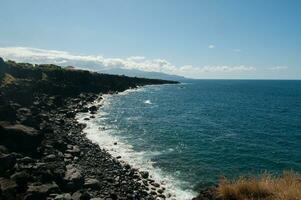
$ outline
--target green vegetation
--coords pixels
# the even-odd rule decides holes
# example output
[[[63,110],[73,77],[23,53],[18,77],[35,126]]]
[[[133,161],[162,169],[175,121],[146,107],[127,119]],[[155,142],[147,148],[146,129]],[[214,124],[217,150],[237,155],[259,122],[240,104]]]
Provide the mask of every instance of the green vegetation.
[[[300,175],[293,172],[284,172],[281,177],[276,177],[269,174],[264,174],[259,178],[252,178],[242,177],[237,180],[233,181],[222,180],[218,185],[217,192],[218,198],[225,200],[301,200],[301,179]]]

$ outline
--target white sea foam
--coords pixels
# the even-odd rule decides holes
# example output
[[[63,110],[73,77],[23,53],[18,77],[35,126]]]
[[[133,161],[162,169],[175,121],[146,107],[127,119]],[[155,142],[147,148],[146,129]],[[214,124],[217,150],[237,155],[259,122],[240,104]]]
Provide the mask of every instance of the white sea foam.
[[[191,199],[197,194],[191,190],[185,190],[181,188],[182,182],[174,177],[163,171],[159,167],[154,167],[154,162],[150,159],[154,156],[159,155],[165,152],[156,152],[134,151],[132,145],[128,144],[125,139],[120,137],[114,136],[113,131],[119,131],[113,128],[103,126],[98,122],[108,114],[101,110],[96,114],[94,119],[90,119],[89,121],[84,120],[84,118],[89,117],[90,113],[81,113],[77,115],[77,118],[80,123],[84,123],[88,126],[83,130],[85,134],[86,132],[86,137],[106,150],[114,157],[121,156],[122,161],[129,164],[133,167],[144,171],[148,171],[151,177],[157,182],[162,184],[166,189],[166,194],[171,194],[171,197],[167,198],[168,199],[186,200]],[[106,104],[103,106],[109,106],[110,100],[108,99],[109,95],[102,95],[103,99],[92,104]],[[128,90],[116,95],[125,95],[135,91],[142,91],[144,88],[140,88],[137,90]],[[169,152],[173,151],[173,149],[168,149]]]
[[[151,104],[153,103],[149,100],[144,101],[145,104]]]

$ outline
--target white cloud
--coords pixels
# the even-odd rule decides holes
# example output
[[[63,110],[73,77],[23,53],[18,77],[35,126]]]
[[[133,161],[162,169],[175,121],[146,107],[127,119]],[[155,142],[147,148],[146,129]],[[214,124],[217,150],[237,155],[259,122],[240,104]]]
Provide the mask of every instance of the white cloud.
[[[211,49],[215,48],[215,45],[211,44],[207,47]]]
[[[279,71],[288,69],[288,67],[286,66],[277,66],[268,68],[270,70],[275,71]]]
[[[243,65],[231,66],[222,65],[218,66],[209,66],[197,67],[189,65],[181,66],[176,66],[164,59],[150,59],[140,56],[135,56],[124,58],[107,58],[101,55],[78,55],[63,51],[50,50],[22,47],[6,47],[4,48],[0,48],[0,56],[6,59],[10,59],[19,62],[27,62],[36,64],[47,63],[51,63],[66,66],[71,65],[79,68],[83,68],[98,71],[102,69],[114,68],[135,69],[146,71],[161,72],[169,74],[178,75],[195,78],[200,78],[207,75],[213,75],[217,74],[220,75],[226,74],[227,75],[231,74],[246,73],[257,70],[253,67]]]

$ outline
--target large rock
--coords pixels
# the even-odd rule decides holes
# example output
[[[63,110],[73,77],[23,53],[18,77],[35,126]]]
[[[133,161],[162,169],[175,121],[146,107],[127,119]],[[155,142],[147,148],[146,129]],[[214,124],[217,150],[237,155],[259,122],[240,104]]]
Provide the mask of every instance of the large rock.
[[[91,178],[87,178],[85,181],[84,186],[85,188],[98,189],[100,188],[100,182],[96,179]]]
[[[55,200],[71,200],[72,198],[70,194],[68,193],[64,193],[66,194],[60,194],[55,197]]]
[[[5,122],[0,122],[0,143],[7,147],[9,150],[19,152],[32,154],[36,152],[37,148],[40,144],[42,139],[42,135],[35,129],[31,127],[25,126],[21,124],[12,124]]]
[[[75,146],[72,146],[72,148],[67,150],[66,152],[75,156],[76,156],[80,155],[80,151],[81,152],[79,147],[77,145],[73,145]]]
[[[9,152],[8,151],[6,147],[2,145],[0,145],[0,154],[3,153],[5,154]]]
[[[36,185],[30,185],[27,190],[27,194],[25,198],[27,200],[44,199],[51,193],[55,193],[59,192],[59,188],[56,183],[48,183],[50,184]]]
[[[72,196],[72,200],[81,200],[82,193],[79,191],[77,191],[73,193]]]
[[[140,173],[142,178],[147,179],[149,176],[149,172],[145,171],[141,171]]]
[[[14,181],[10,180],[11,179],[0,178],[0,189],[1,187],[0,193],[1,191],[0,195],[0,199],[11,200],[12,200],[16,199],[17,185]]]
[[[89,111],[92,112],[94,112],[98,110],[98,109],[95,105],[90,107],[89,106]]]
[[[81,188],[83,186],[84,182],[84,178],[82,176],[80,171],[72,165],[67,165],[66,168],[67,169],[65,175],[64,180],[66,184],[66,189],[73,191],[74,191]]]
[[[72,200],[90,200],[91,198],[91,197],[89,193],[85,191],[77,191],[73,193],[72,196]],[[101,198],[101,200],[104,200],[104,198]]]
[[[36,127],[40,124],[41,120],[40,118],[36,118],[36,117],[32,115],[31,109],[24,107],[22,107],[18,109],[17,112],[18,121],[23,124],[29,126]]]
[[[0,152],[0,174],[4,173],[5,171],[13,168],[16,162],[16,157],[12,154],[1,154]]]
[[[27,186],[27,184],[31,179],[30,175],[27,173],[23,171],[19,172],[14,173],[10,178],[12,178],[10,179],[16,182],[20,190],[21,188],[22,192]]]

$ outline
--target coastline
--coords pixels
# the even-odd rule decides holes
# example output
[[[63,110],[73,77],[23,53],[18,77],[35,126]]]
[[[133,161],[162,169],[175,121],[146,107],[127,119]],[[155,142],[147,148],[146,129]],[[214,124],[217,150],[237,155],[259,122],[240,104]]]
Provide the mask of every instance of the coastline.
[[[145,85],[144,87],[132,89],[129,89],[119,93],[110,94],[106,94],[102,95],[102,98],[93,102],[88,106],[95,106],[98,108],[98,112],[78,113],[76,116],[77,121],[81,124],[85,124],[83,131],[86,137],[92,142],[98,145],[102,149],[109,153],[112,157],[118,160],[123,166],[130,165],[134,169],[138,170],[140,175],[145,173],[149,174],[149,178],[144,180],[138,181],[147,188],[147,191],[153,191],[153,195],[157,189],[157,191],[157,194],[162,194],[166,197],[160,196],[167,199],[189,200],[193,198],[199,194],[195,191],[189,190],[183,190],[179,185],[179,180],[177,180],[172,176],[165,173],[159,168],[153,166],[154,163],[150,160],[143,157],[144,152],[135,152],[130,144],[125,141],[106,132],[106,127],[100,125],[97,121],[102,118],[104,114],[101,107],[106,103],[108,103],[104,101],[110,101],[114,100],[114,95],[129,95],[133,92],[138,92],[145,89]],[[153,187],[153,180],[160,185],[156,190],[156,188]]]
[[[148,172],[141,172],[127,164],[123,164],[84,136],[83,131],[86,125],[78,123],[75,118],[78,113],[95,113],[99,107],[88,105],[99,98],[98,94],[115,93],[145,85],[170,83],[166,81],[125,77],[92,73],[85,71],[69,71],[53,65],[33,66],[29,64],[16,63],[11,61],[5,62],[0,58],[0,76],[1,80],[0,101],[0,189],[0,198],[9,200],[18,199],[75,199],[105,199],[109,200],[120,199],[165,199],[164,188],[150,178]],[[85,86],[77,81],[78,77],[84,78]],[[151,189],[145,185],[151,185]],[[117,85],[122,83],[126,85]]]
[[[79,98],[67,99],[67,102],[82,102],[80,106],[76,103],[72,103],[65,106],[54,109],[47,107],[42,111],[43,117],[48,116],[44,121],[44,125],[48,131],[44,136],[48,139],[43,140],[39,147],[43,152],[40,158],[35,158],[31,156],[24,157],[19,153],[9,154],[17,165],[17,168],[11,169],[7,176],[14,172],[10,177],[19,176],[29,182],[35,182],[29,185],[25,196],[16,197],[10,192],[15,192],[20,189],[13,185],[15,190],[10,189],[11,182],[7,179],[1,179],[2,193],[6,199],[30,199],[51,197],[56,198],[63,197],[65,198],[80,199],[86,196],[86,199],[98,197],[98,198],[125,199],[129,198],[138,199],[156,199],[154,193],[147,193],[144,187],[139,183],[141,176],[137,170],[126,165],[122,166],[120,162],[86,138],[82,131],[85,126],[77,122],[74,117],[77,111],[84,112],[90,112],[93,108],[84,106],[93,100],[97,99],[97,95],[87,94]],[[35,105],[37,107],[45,102],[50,97],[46,96]],[[2,123],[0,129],[9,129],[6,125]],[[8,188],[4,187],[4,182],[8,184]],[[49,113],[45,110],[51,110]],[[159,187],[155,183],[154,186]],[[164,198],[163,195],[159,195]]]

